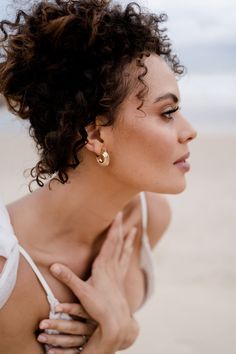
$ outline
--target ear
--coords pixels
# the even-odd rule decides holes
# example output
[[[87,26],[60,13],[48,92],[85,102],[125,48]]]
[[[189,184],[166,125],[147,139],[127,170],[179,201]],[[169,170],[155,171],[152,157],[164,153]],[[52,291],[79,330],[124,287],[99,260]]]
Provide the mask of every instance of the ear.
[[[87,131],[88,136],[87,138],[88,142],[85,146],[89,151],[93,152],[98,156],[101,152],[104,142],[104,141],[101,136],[102,134],[101,130],[102,126],[100,124],[99,126],[100,119],[96,119],[96,121],[92,123],[85,127],[86,133]]]

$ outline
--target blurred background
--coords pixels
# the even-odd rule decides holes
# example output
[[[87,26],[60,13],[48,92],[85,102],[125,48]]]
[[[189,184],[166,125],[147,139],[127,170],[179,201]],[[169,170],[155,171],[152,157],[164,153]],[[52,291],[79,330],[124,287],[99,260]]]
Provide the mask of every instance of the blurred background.
[[[137,2],[155,12],[167,12],[169,19],[166,25],[175,50],[181,61],[187,68],[187,75],[179,80],[182,99],[181,105],[182,110],[198,131],[198,138],[190,144],[191,171],[187,175],[187,189],[181,195],[167,196],[172,208],[172,221],[166,233],[154,251],[157,268],[157,280],[156,293],[148,304],[137,314],[141,327],[140,336],[135,345],[124,353],[131,354],[174,354],[236,354],[236,215],[236,94],[236,2],[232,0],[177,0],[145,0]],[[1,106],[0,111],[0,159],[1,163],[0,186],[0,195],[6,203],[19,197],[27,192],[27,181],[23,176],[23,171],[32,166],[37,159],[33,145],[27,136],[25,128]],[[0,0],[0,18],[11,17],[12,9],[8,0]],[[124,5],[128,1],[121,1]]]
[[[181,61],[187,68],[188,74],[179,81],[182,97],[182,109],[188,118],[192,121],[199,132],[220,133],[229,133],[236,132],[236,121],[235,117],[236,105],[236,96],[235,92],[236,86],[236,2],[233,0],[191,0],[187,1],[181,0],[176,1],[172,0],[141,0],[137,2],[154,12],[164,12],[168,14],[169,20],[167,24],[169,35],[173,43],[173,48],[178,55]],[[15,8],[19,4],[23,4],[27,7],[34,0],[1,0],[0,5],[0,18],[6,17],[11,18]],[[8,117],[3,117],[0,121],[0,129],[8,129],[10,123]],[[121,0],[117,2],[125,4],[129,2],[128,1]]]

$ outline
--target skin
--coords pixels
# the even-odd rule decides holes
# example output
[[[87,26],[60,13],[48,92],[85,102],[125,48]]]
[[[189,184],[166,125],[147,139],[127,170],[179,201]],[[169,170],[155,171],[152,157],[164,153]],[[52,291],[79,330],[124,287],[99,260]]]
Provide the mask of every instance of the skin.
[[[134,245],[134,250],[124,285],[127,299],[132,314],[139,307],[143,300],[145,289],[144,275],[139,266],[140,244],[142,234],[140,208],[137,194],[143,190],[147,191],[149,211],[151,216],[149,223],[150,242],[154,247],[162,232],[157,233],[158,228],[165,229],[167,224],[153,221],[156,209],[160,221],[161,209],[158,209],[158,203],[163,204],[163,213],[165,221],[165,211],[169,210],[162,198],[158,198],[157,193],[178,194],[186,188],[185,173],[173,163],[188,151],[188,143],[196,137],[196,132],[179,111],[173,114],[173,120],[165,112],[176,107],[176,103],[170,98],[154,103],[155,99],[168,93],[172,93],[180,100],[179,91],[175,77],[164,61],[156,55],[151,55],[145,62],[148,68],[148,73],[145,78],[149,91],[142,109],[146,115],[136,109],[140,103],[135,96],[135,90],[122,103],[116,122],[113,127],[102,127],[103,117],[97,117],[96,123],[87,127],[88,143],[81,152],[83,163],[75,170],[69,172],[69,182],[65,186],[53,181],[50,192],[48,185],[9,205],[8,209],[13,226],[20,243],[29,253],[39,267],[60,302],[77,302],[76,296],[62,283],[52,276],[49,269],[54,262],[65,264],[82,280],[89,279],[91,266],[99,253],[109,228],[118,212],[124,210],[123,224],[125,235],[135,225],[138,230]],[[12,295],[5,307],[0,312],[0,326],[16,337],[14,343],[6,336],[0,339],[3,353],[12,354],[17,347],[19,354],[42,353],[42,347],[36,341],[34,333],[40,321],[48,316],[48,306],[44,292],[38,283],[28,264],[21,258],[16,286]],[[111,164],[105,168],[98,165],[95,158],[104,146],[109,153]],[[21,303],[22,314],[28,313],[24,320],[19,315],[12,326],[12,319],[16,319],[15,309]],[[131,279],[137,284],[136,289],[130,287]],[[24,347],[21,352],[22,342],[24,337]],[[23,295],[22,286],[26,289]]]
[[[132,228],[127,237],[124,237],[122,222],[122,214],[118,213],[98,256],[93,264],[91,277],[85,282],[81,281],[68,267],[60,266],[60,274],[55,275],[66,284],[80,300],[88,311],[86,318],[90,317],[97,321],[98,325],[84,350],[85,354],[94,353],[95,347],[97,353],[97,345],[91,349],[91,342],[94,343],[93,338],[95,334],[100,332],[101,342],[105,344],[103,351],[106,352],[115,351],[121,348],[123,344],[127,339],[127,332],[130,332],[130,327],[137,330],[137,325],[130,315],[130,308],[126,298],[126,294],[124,285],[125,279],[129,266],[131,255],[133,251],[133,243],[137,230],[136,228]],[[81,314],[80,307],[78,304],[73,304],[74,308],[70,313],[76,315]],[[72,308],[72,303],[66,306]],[[62,310],[65,305],[61,305]],[[112,316],[109,315],[112,311]]]

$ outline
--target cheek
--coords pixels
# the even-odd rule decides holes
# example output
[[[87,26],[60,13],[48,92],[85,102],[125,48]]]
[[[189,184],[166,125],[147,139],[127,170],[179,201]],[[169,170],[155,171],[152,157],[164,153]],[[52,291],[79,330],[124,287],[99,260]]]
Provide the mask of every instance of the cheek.
[[[143,142],[141,146],[145,154],[147,161],[149,161],[151,167],[153,162],[160,167],[162,166],[164,168],[169,165],[173,158],[176,146],[175,138],[172,132],[164,127],[154,127],[151,129],[147,129],[145,132],[146,134],[142,136],[142,140]],[[138,140],[141,141],[141,136]]]
[[[143,169],[148,172],[152,173],[152,169],[164,169],[172,163],[173,164],[175,143],[174,137],[172,132],[164,127],[158,127],[153,124],[146,126],[144,125],[140,127],[136,126],[131,126],[123,130],[123,134],[118,137],[116,147],[114,153],[115,153],[117,162],[120,166],[120,168],[133,168],[133,172],[139,174],[144,173]]]
[[[155,147],[154,151],[155,155],[159,162],[163,164],[163,167],[166,163],[168,166],[171,160],[172,162],[174,150],[174,140],[171,135],[166,136],[168,135],[162,134],[161,133],[155,135],[157,136],[153,137],[152,146],[153,146]]]
[[[112,168],[110,171],[113,176],[122,183],[130,185],[134,187],[138,190],[147,190],[158,193],[175,194],[181,193],[185,188],[185,181],[182,173],[175,169],[173,163],[176,158],[177,139],[174,131],[167,127],[158,127],[150,126],[140,129],[136,128],[123,130],[122,134],[113,141],[112,158]]]

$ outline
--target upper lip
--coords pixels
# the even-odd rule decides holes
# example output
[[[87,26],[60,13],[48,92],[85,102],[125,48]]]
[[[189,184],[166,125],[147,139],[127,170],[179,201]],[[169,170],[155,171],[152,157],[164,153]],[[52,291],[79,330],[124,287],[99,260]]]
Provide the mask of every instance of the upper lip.
[[[189,158],[190,154],[189,152],[187,153],[174,162],[174,164],[185,160],[188,158]]]

